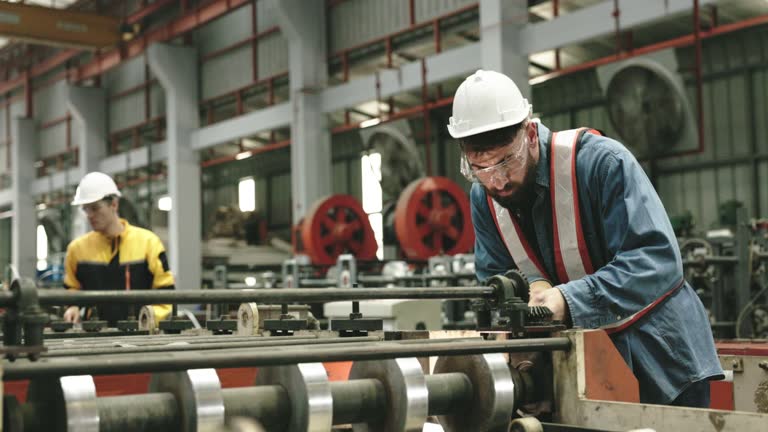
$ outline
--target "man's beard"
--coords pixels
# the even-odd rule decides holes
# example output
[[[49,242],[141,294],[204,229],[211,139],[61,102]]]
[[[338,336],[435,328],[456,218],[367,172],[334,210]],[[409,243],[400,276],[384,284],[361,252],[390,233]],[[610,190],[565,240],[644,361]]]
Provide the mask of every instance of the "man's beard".
[[[499,196],[495,190],[490,189],[484,185],[483,186],[487,193],[497,202],[505,208],[510,209],[516,209],[532,205],[532,201],[534,189],[537,163],[529,158],[529,164],[526,170],[525,176],[522,183],[512,195]],[[513,185],[507,184],[503,192],[513,189]]]

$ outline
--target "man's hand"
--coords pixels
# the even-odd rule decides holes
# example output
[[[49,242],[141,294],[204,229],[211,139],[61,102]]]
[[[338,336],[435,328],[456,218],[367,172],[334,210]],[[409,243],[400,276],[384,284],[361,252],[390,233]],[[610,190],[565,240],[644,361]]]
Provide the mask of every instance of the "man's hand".
[[[64,321],[69,322],[77,323],[80,322],[80,318],[79,307],[77,306],[69,306],[64,313],[63,317]]]
[[[529,306],[547,306],[553,313],[552,319],[558,321],[565,322],[569,312],[564,298],[560,290],[556,288],[552,289],[543,290],[532,295],[529,302]]]
[[[547,289],[553,288],[550,282],[542,279],[534,282],[530,283],[529,288],[529,299],[533,299],[534,295]]]

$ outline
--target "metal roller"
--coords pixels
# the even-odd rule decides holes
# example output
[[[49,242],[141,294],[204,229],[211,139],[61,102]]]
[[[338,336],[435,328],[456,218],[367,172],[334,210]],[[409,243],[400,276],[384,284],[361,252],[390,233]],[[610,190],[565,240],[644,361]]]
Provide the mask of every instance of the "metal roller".
[[[224,425],[225,411],[220,381],[214,369],[192,369],[187,371],[158,373],[152,375],[149,386],[149,391],[154,393],[167,392],[175,396],[181,412],[181,432],[198,432],[217,431]]]
[[[381,415],[381,419],[368,422],[353,424],[353,431],[372,432],[421,431],[428,414],[428,394],[425,378],[419,361],[415,358],[397,358],[399,359],[355,362],[350,371],[349,380],[366,379],[375,379],[381,382],[386,393],[387,407],[386,412]]]
[[[140,331],[149,331],[150,334],[155,334],[159,333],[158,322],[155,316],[154,308],[150,306],[142,306],[139,313],[138,323]]]
[[[259,315],[258,308],[256,303],[241,303],[238,309],[237,334],[240,336],[252,336],[260,334],[259,329]]]
[[[305,363],[294,365],[270,367],[260,369],[257,375],[256,385],[279,385],[284,388],[290,399],[291,414],[286,432],[326,432],[330,430],[332,425],[333,403],[331,392],[326,370],[321,363]]]
[[[440,357],[435,364],[434,373],[439,374],[458,372],[466,374],[472,384],[472,403],[467,405],[464,410],[458,411],[451,414],[438,416],[439,421],[446,432],[475,430],[480,431],[493,431],[506,432],[509,425],[510,417],[516,408],[515,391],[515,386],[504,355],[500,353],[492,353],[481,355]]]
[[[37,379],[30,382],[27,399],[27,403],[48,411],[49,415],[38,415],[33,418],[26,418],[24,424],[24,430],[43,430],[77,432],[99,432],[99,415],[94,381],[90,375],[81,375],[77,376],[65,376],[55,380]],[[30,422],[38,422],[35,426]]]

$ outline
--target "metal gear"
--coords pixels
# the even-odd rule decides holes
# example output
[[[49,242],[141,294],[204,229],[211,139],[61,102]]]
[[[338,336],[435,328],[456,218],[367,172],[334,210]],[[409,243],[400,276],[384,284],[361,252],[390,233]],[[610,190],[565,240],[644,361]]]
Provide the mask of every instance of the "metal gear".
[[[536,325],[547,324],[551,323],[553,314],[549,308],[545,306],[530,306],[526,315],[526,321],[527,325]]]

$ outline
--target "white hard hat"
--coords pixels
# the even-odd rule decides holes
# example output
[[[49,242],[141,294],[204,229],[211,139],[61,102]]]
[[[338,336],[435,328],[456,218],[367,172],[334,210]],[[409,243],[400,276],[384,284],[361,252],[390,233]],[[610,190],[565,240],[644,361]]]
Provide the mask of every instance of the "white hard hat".
[[[73,200],[70,205],[82,205],[96,202],[108,196],[113,195],[120,197],[121,195],[114,181],[109,175],[99,172],[90,172],[82,178],[78,186]]]
[[[453,138],[461,138],[513,125],[520,123],[530,115],[532,108],[527,99],[523,97],[517,85],[506,75],[493,71],[479,70],[464,80],[457,90],[454,97],[452,115],[449,120],[448,131]]]

